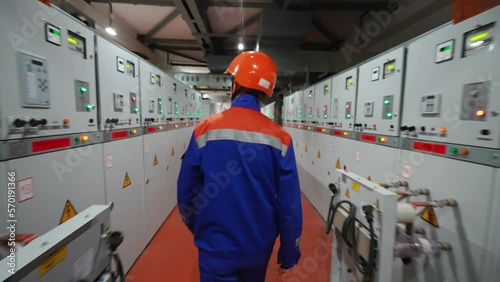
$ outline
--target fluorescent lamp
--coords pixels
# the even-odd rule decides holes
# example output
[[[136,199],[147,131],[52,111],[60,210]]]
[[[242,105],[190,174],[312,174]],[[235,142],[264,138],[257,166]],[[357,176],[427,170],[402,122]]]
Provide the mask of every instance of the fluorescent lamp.
[[[113,36],[117,35],[116,31],[110,26],[109,26],[105,28],[106,32]]]

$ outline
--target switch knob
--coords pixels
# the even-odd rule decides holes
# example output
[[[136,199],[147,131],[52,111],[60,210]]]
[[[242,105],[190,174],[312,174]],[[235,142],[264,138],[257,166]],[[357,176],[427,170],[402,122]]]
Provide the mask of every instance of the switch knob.
[[[19,128],[20,127],[24,127],[26,123],[26,121],[20,119],[16,119],[16,121],[15,119],[13,123],[14,125],[14,126]]]
[[[424,127],[423,125],[421,128],[421,131],[425,131],[426,129],[425,125]]]
[[[109,118],[107,118],[105,122],[108,123],[112,123],[112,120]]]
[[[401,126],[400,130],[401,129],[403,131],[407,131],[408,129],[408,127],[406,126]]]
[[[412,126],[408,127],[408,129],[411,133],[412,132],[416,130],[416,127],[415,126]]]
[[[42,119],[39,121],[40,125],[46,126],[45,125],[47,124],[47,120],[46,119]]]
[[[29,124],[31,127],[35,127],[39,125],[39,122],[35,119],[30,119]]]
[[[489,135],[490,134],[490,130],[484,129],[483,130],[482,129],[480,133],[482,134],[480,135]]]

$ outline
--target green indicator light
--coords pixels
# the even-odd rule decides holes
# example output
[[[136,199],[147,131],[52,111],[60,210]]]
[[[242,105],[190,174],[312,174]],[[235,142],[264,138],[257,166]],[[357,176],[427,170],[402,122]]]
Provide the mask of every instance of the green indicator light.
[[[389,103],[390,105],[390,100],[386,99],[385,101],[384,99],[384,104],[388,105]]]
[[[299,111],[297,112],[301,113],[303,111],[299,109]]]
[[[394,65],[392,64],[388,65],[386,68],[387,70],[391,70],[394,69]]]
[[[311,113],[309,116],[309,118],[312,118],[313,117]]]
[[[50,33],[51,33],[57,36],[58,37],[60,37],[60,31],[55,29],[50,29]]]
[[[134,111],[134,112],[138,113],[136,112],[139,112],[139,109],[137,108],[135,108]]]
[[[86,109],[90,110],[93,109],[94,105],[88,104],[86,105]]]
[[[123,61],[119,61],[119,62],[122,66],[124,63]]]
[[[328,115],[324,115],[325,120],[327,117],[328,119]]]
[[[160,110],[160,113],[163,113],[164,111],[165,110]]]
[[[178,106],[177,102],[176,104],[173,106],[177,108]]]
[[[177,111],[174,113],[177,115],[180,113]]]
[[[190,115],[190,113],[188,112],[185,113],[188,115]]]
[[[443,47],[439,50],[442,52],[451,50],[451,45],[448,45]]]
[[[300,115],[299,118],[302,118],[302,115]],[[292,117],[293,119],[293,116]]]
[[[472,43],[480,40],[485,38],[489,36],[489,33],[488,32],[484,32],[482,33],[481,33],[471,37],[471,38],[468,40]]]
[[[390,118],[390,116],[391,118],[393,114],[389,112],[385,115]]]
[[[86,87],[81,87],[79,88],[80,92],[84,93],[89,91],[88,90]]]
[[[291,115],[291,118],[295,117],[293,116],[295,115]]]
[[[351,114],[347,114],[347,118],[350,119],[351,118]]]
[[[158,101],[158,104],[161,105],[162,105],[162,101]]]
[[[452,147],[451,149],[450,147],[450,152],[453,153],[457,153],[458,151],[458,149],[454,147]]]
[[[376,71],[375,69],[373,73],[376,74],[378,73],[378,68]]]
[[[194,116],[197,116],[197,113],[195,111]]]
[[[75,138],[75,141],[79,142],[80,140],[81,142],[81,138],[79,136]]]

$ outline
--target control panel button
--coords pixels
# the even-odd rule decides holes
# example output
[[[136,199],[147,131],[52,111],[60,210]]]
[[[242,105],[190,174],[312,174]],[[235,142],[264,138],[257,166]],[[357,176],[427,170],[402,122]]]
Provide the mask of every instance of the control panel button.
[[[489,135],[490,134],[490,130],[484,129],[483,130],[482,129],[480,133],[482,134],[480,135]]]

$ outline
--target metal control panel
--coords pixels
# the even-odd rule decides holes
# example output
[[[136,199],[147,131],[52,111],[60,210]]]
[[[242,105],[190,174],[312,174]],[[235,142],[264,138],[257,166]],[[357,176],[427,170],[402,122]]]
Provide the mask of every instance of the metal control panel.
[[[176,89],[174,104],[175,114],[174,112],[175,118],[179,121],[187,121],[189,117],[187,113],[188,113],[189,105],[189,93],[190,87],[178,81],[175,81]]]
[[[154,126],[165,123],[166,117],[164,101],[167,101],[164,89],[165,77],[167,76],[160,70],[145,60],[139,59],[140,80],[142,115],[142,126]]]
[[[55,7],[50,8],[37,1],[21,0],[3,4],[0,14],[0,36],[5,39],[0,42],[2,67],[7,70],[0,77],[0,85],[2,85],[2,101],[0,105],[0,140],[6,140],[97,131],[96,87],[94,53],[94,32]]]
[[[332,98],[331,100],[332,116],[331,120],[333,128],[344,130],[353,130],[356,110],[356,100],[358,76],[358,69],[354,68],[337,75],[332,80]]]
[[[175,100],[177,95],[176,94],[176,83],[175,85],[176,80],[170,76],[166,75],[164,79],[164,82],[162,87],[162,91],[164,94],[165,99],[164,104],[164,109],[165,119],[166,123],[170,123],[174,121],[175,112],[174,103]]]
[[[303,117],[305,121],[306,124],[315,124],[317,123],[317,119],[315,113],[315,95],[314,86],[310,86],[312,87],[307,88],[303,91],[302,98]]]
[[[376,265],[372,281],[392,281],[392,273],[394,266],[394,250],[397,218],[396,214],[397,206],[397,195],[394,193],[368,180],[353,173],[342,170],[338,170],[340,177],[336,184],[339,189],[340,200],[346,200],[352,203],[356,208],[355,220],[357,221],[356,228],[358,244],[358,250],[354,250],[345,243],[342,234],[342,226],[347,216],[347,211],[341,207],[334,216],[333,227],[336,230],[334,242],[334,252],[332,260],[332,281],[363,281],[363,276],[359,271],[354,263],[353,252],[359,252],[359,256],[367,259],[369,251],[368,245],[371,236],[367,222],[363,213],[362,207],[367,205],[376,206],[377,211],[374,214],[374,219],[373,223],[375,233],[376,247],[378,251],[374,262]]]
[[[292,94],[292,95],[290,99],[290,106],[289,110],[291,115],[291,119],[290,120],[294,122],[304,123],[306,120],[306,116],[304,110],[304,92],[303,90],[299,90]]]
[[[332,77],[326,79],[315,84],[314,89],[314,94],[315,96],[313,114],[318,125],[325,126],[329,124],[331,119],[331,110],[332,86]]]
[[[289,120],[289,114],[288,112],[289,108],[289,104],[291,95],[287,96],[286,95],[283,99],[282,112],[282,120],[286,122],[287,121]]]
[[[186,114],[187,118],[187,120],[191,121],[195,120],[196,115],[197,117],[196,93],[194,89],[189,88],[188,91],[188,106]]]
[[[490,148],[500,148],[500,98],[499,92],[500,70],[497,64],[500,60],[500,51],[495,44],[500,38],[500,8],[497,7],[475,17],[455,25],[450,24],[436,31],[422,37],[409,44],[407,58],[407,70],[402,122],[402,137]]]
[[[354,128],[357,131],[393,136],[397,136],[399,132],[400,110],[404,65],[404,48],[401,47],[386,53],[364,64],[359,67],[358,90]]]
[[[195,116],[195,120],[201,120],[203,117],[202,97],[202,94],[199,92],[195,92],[195,104],[196,106],[194,114]]]
[[[139,60],[137,56],[105,39],[97,35],[97,48],[98,80],[100,121],[99,128],[104,131],[115,130],[137,127],[140,126],[140,119],[141,113],[140,109],[139,88]]]

